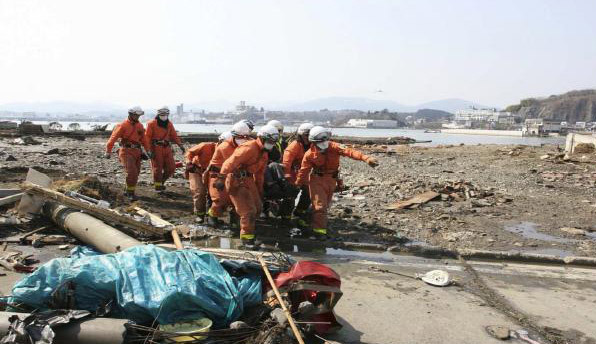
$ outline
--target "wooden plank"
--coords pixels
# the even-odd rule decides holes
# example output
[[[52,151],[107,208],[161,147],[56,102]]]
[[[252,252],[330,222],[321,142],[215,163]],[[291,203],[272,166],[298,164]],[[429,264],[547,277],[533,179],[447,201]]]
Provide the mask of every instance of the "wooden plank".
[[[10,204],[15,203],[20,200],[23,195],[23,193],[18,193],[13,195],[0,198],[0,206]]]
[[[161,226],[165,227],[169,227],[174,225],[173,224],[163,219],[157,215],[149,212],[137,206],[136,205],[133,209],[141,216],[145,217],[149,217],[152,223],[153,224],[159,227]]]
[[[274,281],[267,266],[267,264],[262,257],[258,257],[259,261],[271,287],[272,288],[279,303],[281,307],[284,312],[296,339],[299,344],[305,344],[301,334],[297,327],[291,314]]]
[[[19,189],[0,189],[0,198],[2,198],[14,195],[23,192]]]
[[[107,222],[113,223],[131,228],[137,231],[143,232],[156,235],[161,235],[165,234],[167,230],[163,228],[159,228],[142,222],[137,221],[131,217],[125,216],[113,210],[101,208],[79,200],[68,197],[61,193],[44,187],[27,182],[25,182],[22,187],[28,192],[41,197],[52,200],[67,206],[85,211],[89,214],[94,216]]]
[[[156,224],[162,227],[171,228],[171,235],[176,248],[180,250],[184,248],[180,238],[177,228],[171,223],[154,214],[147,211],[137,206],[133,209],[140,215],[149,217],[152,223],[152,224]]]
[[[427,191],[417,195],[409,199],[397,202],[385,208],[388,209],[393,210],[409,208],[415,205],[418,205],[426,203],[440,196],[440,194],[436,192],[432,191]]]

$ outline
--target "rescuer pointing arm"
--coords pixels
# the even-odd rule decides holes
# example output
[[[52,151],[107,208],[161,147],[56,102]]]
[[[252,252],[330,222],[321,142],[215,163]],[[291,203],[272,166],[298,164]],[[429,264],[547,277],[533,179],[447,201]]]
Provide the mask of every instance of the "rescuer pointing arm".
[[[313,208],[312,223],[312,228],[315,235],[319,238],[327,239],[327,212],[332,200],[332,195],[337,185],[337,180],[339,173],[340,156],[344,156],[356,160],[360,160],[368,163],[372,167],[379,165],[376,159],[368,156],[359,151],[344,146],[335,142],[330,141],[331,133],[328,129],[320,126],[314,126],[309,133],[309,140],[312,144],[310,148],[305,154],[299,171],[297,176],[296,185],[301,186],[308,185]]]

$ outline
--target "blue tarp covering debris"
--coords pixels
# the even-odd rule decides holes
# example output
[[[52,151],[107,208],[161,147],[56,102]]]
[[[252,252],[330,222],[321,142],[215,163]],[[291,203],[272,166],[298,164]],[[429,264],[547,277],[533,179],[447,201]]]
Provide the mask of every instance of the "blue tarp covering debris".
[[[70,258],[59,258],[51,260],[13,286],[11,302],[23,303],[35,308],[48,309],[52,292],[58,287],[69,281],[73,282],[75,287],[74,294],[77,308],[94,312],[113,299],[113,308],[111,316],[125,318],[141,323],[149,322],[155,319],[161,324],[175,323],[182,320],[195,319],[205,316],[211,319],[216,327],[223,327],[234,321],[242,314],[245,307],[256,305],[262,300],[260,275],[247,275],[240,278],[231,276],[212,254],[196,250],[168,251],[152,245],[141,245],[116,254],[93,255],[93,251],[80,249]]]

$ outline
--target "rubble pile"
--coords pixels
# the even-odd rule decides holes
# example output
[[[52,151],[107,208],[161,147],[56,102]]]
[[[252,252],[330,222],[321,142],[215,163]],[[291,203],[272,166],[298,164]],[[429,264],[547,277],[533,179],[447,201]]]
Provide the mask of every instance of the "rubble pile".
[[[455,181],[449,181],[432,189],[441,194],[441,200],[446,201],[459,201],[470,200],[474,206],[490,206],[498,204],[507,203],[513,200],[510,196],[504,196],[496,194],[493,188],[480,188],[468,181],[460,180]]]
[[[196,248],[191,244],[183,245],[178,235],[179,228],[134,204],[119,212],[101,197],[110,194],[95,177],[52,183],[50,177],[31,169],[22,187],[22,198],[16,208],[7,211],[21,226],[32,227],[41,220],[45,225],[11,238],[4,238],[4,248],[0,248],[0,269],[18,273],[29,273],[14,285],[10,295],[0,297],[0,343],[26,344],[42,342],[48,344],[67,337],[73,343],[185,342],[190,343],[304,343],[304,339],[333,332],[341,328],[332,310],[342,295],[340,276],[330,268],[320,263],[294,260],[283,253],[253,252],[223,249]],[[61,244],[60,249],[69,248],[64,242],[89,245],[75,247],[68,258],[55,258],[41,264],[33,255],[5,248],[8,243],[33,246]],[[174,244],[150,245],[138,240],[148,237],[164,242],[173,240]],[[61,228],[61,234],[47,234],[57,228]],[[82,326],[73,334],[72,328]],[[12,314],[4,311],[20,311]]]
[[[571,184],[575,186],[596,188],[596,172],[586,172],[580,173],[576,172],[556,171],[545,171],[540,174],[540,180],[538,180],[538,183],[543,183],[558,182],[562,183]]]

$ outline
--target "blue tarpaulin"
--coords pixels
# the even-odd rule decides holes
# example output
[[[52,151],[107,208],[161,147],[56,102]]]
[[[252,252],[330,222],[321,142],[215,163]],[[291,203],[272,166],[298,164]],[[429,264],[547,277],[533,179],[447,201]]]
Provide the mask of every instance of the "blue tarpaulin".
[[[92,255],[93,251],[77,250],[71,258],[59,258],[51,260],[17,283],[13,288],[11,302],[23,303],[35,308],[48,309],[52,292],[67,281],[73,281],[75,289],[76,308],[93,312],[112,300],[114,309],[111,316],[126,318],[140,323],[149,322],[155,319],[161,324],[174,323],[183,320],[195,319],[205,316],[211,319],[216,327],[223,327],[238,319],[245,308],[260,303],[262,299],[260,275],[248,274],[241,277],[234,277],[229,274],[212,254],[196,250],[186,250],[168,251],[152,245],[140,245],[116,254]]]

